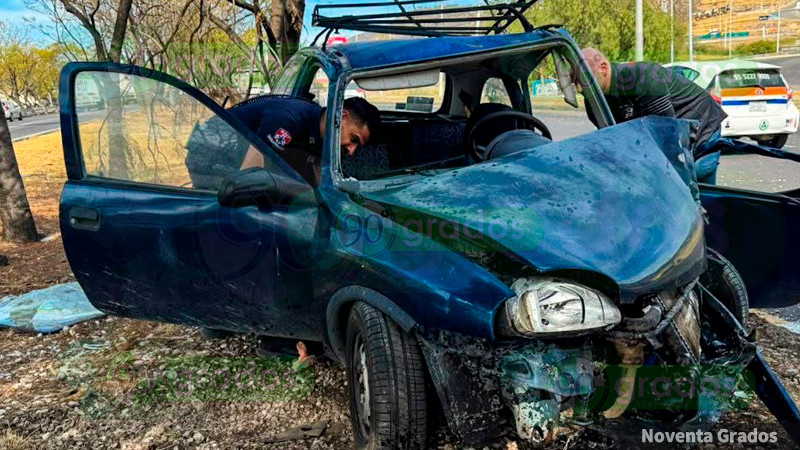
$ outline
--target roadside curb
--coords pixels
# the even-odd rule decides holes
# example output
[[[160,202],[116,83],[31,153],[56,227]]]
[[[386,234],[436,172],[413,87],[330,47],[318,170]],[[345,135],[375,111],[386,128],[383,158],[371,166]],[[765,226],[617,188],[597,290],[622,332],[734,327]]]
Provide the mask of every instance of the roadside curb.
[[[60,131],[60,127],[49,130],[39,132],[26,136],[18,138],[12,139],[12,142],[19,142],[46,134],[52,133]]]
[[[764,56],[754,56],[753,59],[758,60],[763,60],[780,59],[785,58],[800,57],[800,53],[795,53],[797,54],[776,55]]]

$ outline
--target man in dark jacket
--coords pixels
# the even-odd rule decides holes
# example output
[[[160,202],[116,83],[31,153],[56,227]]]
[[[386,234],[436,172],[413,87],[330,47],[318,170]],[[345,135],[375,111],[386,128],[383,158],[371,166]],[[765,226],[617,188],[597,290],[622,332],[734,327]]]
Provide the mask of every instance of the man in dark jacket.
[[[697,131],[697,143],[694,151],[698,182],[712,184],[716,183],[716,172],[719,162],[720,152],[713,148],[720,135],[720,125],[727,115],[708,93],[690,80],[658,64],[641,62],[633,63],[613,64],[598,50],[591,48],[585,48],[582,53],[602,90],[617,123],[623,122],[650,115],[656,115],[694,120],[698,121],[700,125]]]
[[[322,141],[326,134],[324,108],[311,101],[299,98],[277,96],[260,98],[232,109],[231,112],[264,140],[282,149],[287,147],[306,150],[308,159],[315,172],[314,177],[319,178],[319,160]],[[364,146],[379,126],[380,114],[377,108],[362,98],[355,97],[344,100],[340,130],[341,134],[341,147],[343,157],[353,157],[358,149]],[[256,149],[251,147],[246,154],[241,169],[264,166],[264,156]],[[281,155],[289,159],[291,155]]]

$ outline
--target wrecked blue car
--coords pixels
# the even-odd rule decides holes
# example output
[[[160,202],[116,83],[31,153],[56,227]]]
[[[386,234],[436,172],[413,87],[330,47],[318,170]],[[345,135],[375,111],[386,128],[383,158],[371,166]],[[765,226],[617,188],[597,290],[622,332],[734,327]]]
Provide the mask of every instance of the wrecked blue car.
[[[94,306],[109,314],[261,336],[266,341],[303,341],[346,367],[354,436],[359,448],[425,448],[432,418],[438,415],[467,444],[512,434],[534,443],[549,443],[563,423],[612,428],[615,424],[660,421],[671,426],[715,421],[749,381],[784,425],[797,420],[797,409],[756,348],[748,325],[749,300],[767,305],[797,296],[796,236],[786,232],[798,219],[797,199],[696,184],[692,155],[692,123],[656,116],[617,125],[570,35],[557,27],[533,28],[523,20],[523,33],[499,34],[530,5],[514,7],[488,4],[481,11],[497,15],[481,36],[459,36],[452,25],[435,28],[422,19],[403,32],[428,38],[313,46],[299,50],[273,85],[271,95],[295,96],[325,106],[326,135],[320,155],[263,141],[235,116],[239,104],[227,109],[190,85],[165,74],[138,67],[97,63],[70,63],[61,74],[61,120],[68,180],[61,196],[60,213],[64,246],[75,276]],[[345,95],[356,92],[382,110],[382,130],[352,157],[340,152],[340,126]],[[318,9],[315,20],[322,26],[381,32],[386,18],[328,20]],[[240,170],[245,153],[253,146],[264,155],[265,167]],[[658,380],[641,389],[620,388],[620,380]],[[96,96],[106,105],[98,112],[75,108]],[[551,92],[530,87],[544,79],[558,81]],[[689,382],[691,395],[672,394]],[[580,67],[579,81],[570,76],[569,67]],[[782,228],[783,234],[764,232],[767,226]],[[580,101],[574,83],[585,85]],[[765,253],[753,254],[754,239]]]

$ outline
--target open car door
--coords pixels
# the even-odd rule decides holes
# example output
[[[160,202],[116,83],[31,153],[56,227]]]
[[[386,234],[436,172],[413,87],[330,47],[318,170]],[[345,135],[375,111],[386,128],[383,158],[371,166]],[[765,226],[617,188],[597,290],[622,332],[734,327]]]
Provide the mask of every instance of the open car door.
[[[241,122],[198,90],[167,75],[138,67],[96,63],[70,63],[62,70],[60,82],[61,125],[68,178],[60,200],[60,224],[67,258],[78,281],[95,307],[114,315],[281,336],[286,315],[303,306],[291,302],[310,299],[307,265],[298,260],[313,236],[317,207],[312,188]],[[294,181],[294,196],[269,205],[236,208],[220,206],[217,189],[224,180],[238,173],[245,153],[251,145],[265,153],[266,169],[277,178]],[[297,216],[312,226],[297,227]],[[300,330],[296,318],[292,332]]]
[[[785,307],[800,303],[800,155],[766,149],[731,140],[723,151],[719,168],[717,186],[701,185],[701,199],[710,221],[706,229],[707,244],[732,262],[742,276],[748,289],[751,307]]]

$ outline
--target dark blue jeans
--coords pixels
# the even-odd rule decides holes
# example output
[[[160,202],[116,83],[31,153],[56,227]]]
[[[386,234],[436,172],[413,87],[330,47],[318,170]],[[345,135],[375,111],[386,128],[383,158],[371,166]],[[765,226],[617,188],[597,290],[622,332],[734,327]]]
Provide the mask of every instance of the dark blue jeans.
[[[716,176],[721,154],[719,150],[714,151],[714,148],[721,137],[719,129],[706,141],[696,147],[696,154],[703,154],[712,151],[712,153],[705,154],[695,161],[695,165],[696,175],[698,183],[712,184],[716,184]]]

